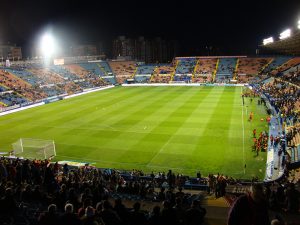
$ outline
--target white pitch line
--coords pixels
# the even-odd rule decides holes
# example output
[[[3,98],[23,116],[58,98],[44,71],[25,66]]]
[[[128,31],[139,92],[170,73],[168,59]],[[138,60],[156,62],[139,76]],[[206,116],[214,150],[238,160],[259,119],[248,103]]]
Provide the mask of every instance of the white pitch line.
[[[246,170],[245,165],[245,145],[244,147],[245,142],[245,138],[244,129],[245,131],[244,126],[244,109],[243,104],[241,105],[242,111],[242,125],[243,133],[242,131],[243,135],[243,148],[242,146],[243,150],[243,159],[244,173],[245,175],[245,168]],[[242,92],[242,87],[241,89],[241,94]]]
[[[149,166],[152,162],[164,149],[170,142],[173,136],[169,138],[169,139],[161,148],[153,157],[146,166],[149,167]],[[150,167],[152,167],[151,165]]]

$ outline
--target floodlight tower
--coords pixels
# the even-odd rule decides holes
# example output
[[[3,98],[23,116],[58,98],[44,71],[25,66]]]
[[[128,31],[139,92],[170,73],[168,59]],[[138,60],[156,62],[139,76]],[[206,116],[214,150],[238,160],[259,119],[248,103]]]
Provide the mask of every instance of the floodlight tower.
[[[263,45],[266,45],[274,42],[274,41],[273,37],[268,37],[270,38],[263,39]]]
[[[48,32],[41,36],[40,42],[39,44],[40,52],[42,56],[45,61],[46,62],[50,62],[50,61],[54,56],[56,49],[56,44],[55,39],[52,34]]]
[[[280,32],[280,36],[279,39],[282,40],[290,37],[291,35],[291,29],[287,29],[281,33]]]

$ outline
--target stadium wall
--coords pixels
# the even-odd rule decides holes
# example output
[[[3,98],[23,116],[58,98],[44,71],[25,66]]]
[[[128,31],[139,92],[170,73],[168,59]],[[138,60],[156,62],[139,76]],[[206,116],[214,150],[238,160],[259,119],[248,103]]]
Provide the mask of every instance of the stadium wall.
[[[1,116],[25,110],[31,108],[37,107],[42,105],[56,101],[63,100],[61,99],[66,99],[82,95],[90,93],[107,89],[115,87],[112,85],[109,86],[103,87],[101,88],[85,89],[83,92],[67,96],[64,95],[60,96],[55,96],[48,99],[45,99],[37,103],[32,103],[17,105],[10,107],[4,111],[1,112],[0,115]]]
[[[197,87],[202,86],[235,86],[239,87],[248,86],[248,84],[235,84],[217,83],[212,84],[198,83],[149,83],[151,84],[145,83],[138,83],[134,84],[123,84],[121,85],[125,87],[128,86],[161,86],[199,86]]]

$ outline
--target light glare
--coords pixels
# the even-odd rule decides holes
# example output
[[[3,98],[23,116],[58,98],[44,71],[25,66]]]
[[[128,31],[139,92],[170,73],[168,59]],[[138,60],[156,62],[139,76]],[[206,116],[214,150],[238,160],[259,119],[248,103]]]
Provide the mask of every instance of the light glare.
[[[298,29],[300,29],[300,20],[298,20]]]
[[[46,58],[52,57],[55,51],[55,42],[53,36],[47,33],[43,35],[41,39],[40,47],[42,55]]]
[[[291,29],[288,29],[286,30],[281,33],[279,39],[280,37],[280,41],[281,40],[285,39],[291,36]]]
[[[273,37],[270,37],[263,40],[263,45],[266,45],[274,42],[274,41]]]

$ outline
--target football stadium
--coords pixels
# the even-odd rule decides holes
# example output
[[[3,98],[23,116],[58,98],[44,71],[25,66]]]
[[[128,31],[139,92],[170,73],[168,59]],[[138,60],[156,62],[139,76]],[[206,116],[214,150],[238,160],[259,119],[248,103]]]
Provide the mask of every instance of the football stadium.
[[[259,155],[253,151],[253,137],[252,130],[256,128],[258,133],[268,131],[268,125],[266,121],[267,113],[264,105],[257,105],[258,97],[244,97],[244,106],[242,96],[247,90],[244,85],[236,86],[214,86],[214,83],[200,86],[201,83],[193,82],[193,74],[186,75],[189,84],[173,82],[172,86],[161,85],[156,87],[156,83],[163,84],[160,79],[169,76],[167,82],[181,78],[180,72],[185,73],[195,68],[188,66],[192,59],[188,59],[186,67],[180,65],[176,68],[169,67],[174,70],[173,74],[158,74],[149,79],[154,85],[147,86],[145,80],[139,80],[145,86],[133,85],[104,89],[93,89],[92,82],[84,81],[88,88],[98,91],[33,108],[1,117],[1,124],[3,128],[1,134],[3,138],[2,149],[9,151],[13,143],[21,138],[26,138],[51,140],[55,142],[56,153],[55,160],[62,160],[85,162],[99,167],[106,168],[130,169],[135,168],[144,170],[148,172],[165,170],[169,168],[179,173],[194,175],[199,170],[205,174],[222,172],[238,178],[250,178],[258,176],[263,180],[265,173],[267,150],[262,151]],[[98,67],[97,63],[86,63],[81,66],[72,64],[66,68],[75,68],[85,72],[84,67]],[[65,90],[53,86],[47,88],[47,93],[41,90],[40,94],[54,93],[54,97]],[[36,158],[35,149],[24,149],[23,154],[32,159]],[[2,101],[5,107],[10,104],[8,100],[14,101],[13,97],[14,93],[8,93]],[[113,87],[99,74],[94,74],[103,86]],[[54,66],[55,70],[65,70],[69,76],[77,76],[63,66]],[[16,96],[17,101],[27,104],[30,100],[22,96]],[[15,70],[5,71],[7,77],[17,76]],[[32,84],[20,79],[24,85],[35,85],[40,81],[36,77]],[[186,65],[186,59],[177,59],[181,65]],[[251,111],[254,115],[253,121],[248,121]],[[80,90],[81,84],[67,84],[73,85]],[[110,69],[108,62],[102,62],[106,67]],[[45,99],[53,100],[53,96],[49,95]],[[131,74],[132,79],[142,79]],[[217,73],[214,79],[223,77]],[[141,68],[133,69],[139,72],[146,65]],[[121,78],[116,77],[117,82],[122,82]],[[237,59],[229,58],[233,62]],[[126,62],[130,69],[130,62]],[[193,59],[195,65],[197,59]]]
[[[298,26],[281,32],[278,39],[271,37],[262,40],[255,55],[242,54],[185,56],[176,55],[168,62],[150,62],[125,55],[112,58],[95,54],[65,56],[58,53],[55,36],[48,32],[41,36],[37,50],[41,56],[28,59],[12,56],[20,50],[11,45],[11,53],[7,53],[8,46],[0,47],[0,56],[6,54],[0,65],[0,224],[34,225],[55,224],[143,225],[160,224],[184,225],[203,224],[207,225],[260,224],[300,224],[300,174],[300,23],[299,19]],[[130,42],[122,36],[114,44],[116,48]],[[75,50],[93,52],[93,47],[86,45]]]

